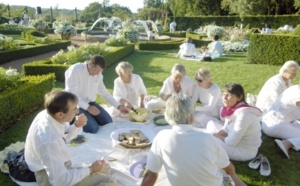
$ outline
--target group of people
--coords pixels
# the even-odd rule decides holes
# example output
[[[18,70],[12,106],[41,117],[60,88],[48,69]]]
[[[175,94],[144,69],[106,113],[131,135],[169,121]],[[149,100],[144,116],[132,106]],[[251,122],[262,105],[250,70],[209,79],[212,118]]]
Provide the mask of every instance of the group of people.
[[[192,38],[190,37],[187,38],[185,43],[182,44],[178,47],[180,48],[178,54],[177,52],[176,57],[183,58],[181,59],[195,58],[199,59],[201,61],[205,60],[206,58],[210,58],[210,60],[217,58],[223,55],[224,53],[223,46],[221,42],[219,41],[219,37],[220,36],[216,35],[212,37],[212,42],[207,46],[202,46],[201,50],[196,50],[195,44],[192,43]]]
[[[117,112],[126,114],[133,108],[143,107],[152,108],[165,108],[165,119],[173,128],[160,131],[155,137],[148,156],[147,165],[148,170],[143,179],[142,185],[154,185],[161,167],[164,165],[170,185],[221,185],[223,175],[222,171],[231,176],[236,185],[246,185],[243,181],[239,179],[230,160],[241,161],[246,161],[254,159],[262,142],[261,137],[261,130],[269,136],[282,139],[275,141],[288,158],[288,151],[291,147],[298,151],[300,147],[299,123],[296,122],[300,115],[300,85],[291,86],[291,81],[297,74],[299,67],[298,63],[291,61],[286,62],[281,69],[279,74],[267,81],[258,96],[257,107],[247,104],[243,87],[237,83],[229,83],[221,90],[219,86],[212,81],[212,77],[208,69],[202,68],[195,73],[194,80],[187,76],[185,68],[182,64],[175,64],[171,71],[171,75],[164,81],[158,97],[146,102],[147,98],[147,91],[142,79],[139,75],[133,73],[133,66],[127,62],[121,62],[116,66],[115,70],[118,75],[114,82],[113,94],[109,93],[104,85],[102,72],[106,68],[104,57],[96,55],[84,63],[77,63],[69,67],[65,73],[65,91],[55,90],[45,95],[45,110],[38,114],[31,125],[25,143],[25,159],[30,169],[35,172],[38,185],[116,185],[116,181],[109,173],[111,167],[102,159],[96,161],[88,167],[72,168],[70,155],[65,143],[81,132],[96,133],[100,126],[112,123],[112,117],[105,109],[96,102],[97,94],[103,97]],[[260,106],[261,100],[267,102],[264,108]],[[197,130],[195,128],[203,128],[205,132]],[[261,95],[265,95],[263,99],[259,99]],[[269,92],[269,94],[262,93],[265,91]],[[268,95],[272,101],[268,101]]]

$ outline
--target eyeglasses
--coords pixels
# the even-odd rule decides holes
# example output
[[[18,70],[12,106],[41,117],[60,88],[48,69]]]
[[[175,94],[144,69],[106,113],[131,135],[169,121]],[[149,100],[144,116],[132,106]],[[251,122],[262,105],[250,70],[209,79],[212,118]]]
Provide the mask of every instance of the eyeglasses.
[[[204,81],[202,79],[198,79],[196,78],[194,79],[200,83]]]

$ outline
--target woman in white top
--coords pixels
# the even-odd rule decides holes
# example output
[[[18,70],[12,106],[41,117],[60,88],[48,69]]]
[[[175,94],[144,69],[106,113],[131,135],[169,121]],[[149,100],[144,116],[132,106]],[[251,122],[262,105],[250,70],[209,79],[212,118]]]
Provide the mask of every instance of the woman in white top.
[[[194,125],[198,127],[205,128],[206,128],[207,122],[213,118],[219,118],[219,114],[220,110],[223,105],[222,100],[222,94],[220,89],[219,86],[213,83],[211,77],[210,71],[208,69],[202,68],[204,69],[199,69],[195,76],[195,79],[198,86],[195,87],[192,99],[194,105],[197,101],[200,101],[201,105],[202,106],[197,106],[195,110],[195,119],[194,117],[195,122]]]
[[[299,122],[300,116],[300,85],[293,85],[284,91],[276,100],[271,106],[268,112],[263,116],[262,121],[262,129],[265,134],[271,137],[283,139],[283,141],[275,140],[276,142],[283,151],[288,158],[289,158],[287,151],[292,147],[296,150],[300,150],[300,126]]]
[[[119,77],[115,79],[114,84],[113,97],[122,105],[123,105],[129,109],[134,108],[140,107],[143,108],[144,106],[144,98],[147,93],[145,86],[142,79],[139,75],[135,74],[132,73],[133,69],[133,67],[130,63],[126,62],[121,62],[117,65],[115,70]]]
[[[291,80],[297,75],[299,67],[298,63],[294,61],[288,61],[284,63],[284,64],[280,69],[278,74],[274,76],[267,80],[268,81],[264,84],[257,97],[256,106],[257,107],[263,111],[263,114],[267,112],[269,108],[276,99],[276,98],[280,96],[281,93],[289,87],[291,86]]]
[[[159,99],[155,96],[147,96],[145,99],[145,107],[153,110],[158,109],[164,109],[165,107],[165,102],[170,96],[179,94],[186,95],[191,98],[193,94],[195,83],[187,76],[186,75],[185,67],[181,64],[175,64],[172,69],[171,72],[171,76],[168,77],[164,82],[159,94]]]
[[[245,95],[243,87],[240,84],[232,83],[225,86],[223,90],[223,95],[222,97],[224,106],[221,110],[221,118],[225,120],[224,126],[219,132],[212,134],[218,138],[220,142],[225,149],[228,155],[231,160],[242,161],[246,161],[254,158],[255,157],[262,142],[261,137],[261,130],[260,119],[262,112],[258,108],[248,105],[245,101]],[[209,122],[207,127],[209,130],[210,126],[208,125],[213,125],[213,122]]]
[[[192,97],[195,84],[194,83],[191,79],[191,78],[186,75],[185,67],[181,64],[175,64],[172,69],[171,72],[171,76],[166,79],[163,84],[163,86],[160,91],[160,98],[165,101],[172,95],[180,94],[184,94],[188,96],[188,97]]]
[[[189,58],[194,58],[195,56],[200,54],[200,52],[196,51],[195,45],[192,43],[192,39],[193,38],[189,37],[185,40],[187,41],[179,46],[180,49],[176,56],[182,58],[188,57]]]

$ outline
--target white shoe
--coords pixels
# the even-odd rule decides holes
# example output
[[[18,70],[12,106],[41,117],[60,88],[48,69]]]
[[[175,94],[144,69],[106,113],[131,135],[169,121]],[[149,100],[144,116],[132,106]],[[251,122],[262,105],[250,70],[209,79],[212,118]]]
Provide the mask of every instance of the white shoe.
[[[271,173],[271,169],[270,164],[267,158],[265,157],[263,157],[261,161],[260,170],[260,174],[263,176],[269,176]]]
[[[278,139],[275,139],[275,141],[278,146],[288,159],[290,159],[289,156],[288,152],[285,147],[282,141]]]
[[[258,156],[251,161],[249,162],[248,166],[253,169],[258,169],[259,165],[260,166],[262,158],[264,157],[262,156],[264,155],[260,154]]]

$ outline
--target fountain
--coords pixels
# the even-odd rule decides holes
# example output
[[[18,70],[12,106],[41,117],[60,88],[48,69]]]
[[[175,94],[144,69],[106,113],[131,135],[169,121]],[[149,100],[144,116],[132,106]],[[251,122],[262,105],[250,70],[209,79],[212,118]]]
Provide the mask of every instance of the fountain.
[[[121,23],[122,25],[122,22],[120,18],[116,17],[106,18],[108,17],[100,17],[102,18],[98,18],[88,30],[81,33],[81,37],[84,37],[85,39],[90,38],[102,38],[106,39],[109,38],[110,35],[115,35],[118,31],[118,30],[122,28]],[[105,26],[104,24],[103,30],[93,30],[96,25],[99,22],[104,22]]]
[[[93,24],[90,29],[86,31],[81,33],[81,36],[85,38],[85,39],[90,38],[101,38],[106,39],[110,37],[112,35],[116,35],[119,30],[122,29],[122,22],[120,18],[116,17],[109,18],[105,17],[104,17],[97,19]],[[143,21],[145,20],[136,20],[130,23],[128,24],[130,24],[138,30],[139,34],[139,40],[148,40],[147,34],[147,30],[148,32],[151,26],[153,30],[155,33],[160,33],[160,32],[156,24],[151,20]],[[106,24],[103,29],[103,31],[101,30],[93,30],[93,29],[96,25],[99,22],[105,22]],[[155,40],[170,40],[170,36],[161,36],[160,34],[156,34],[158,35],[155,35]],[[143,29],[140,29],[139,26],[142,26]]]

